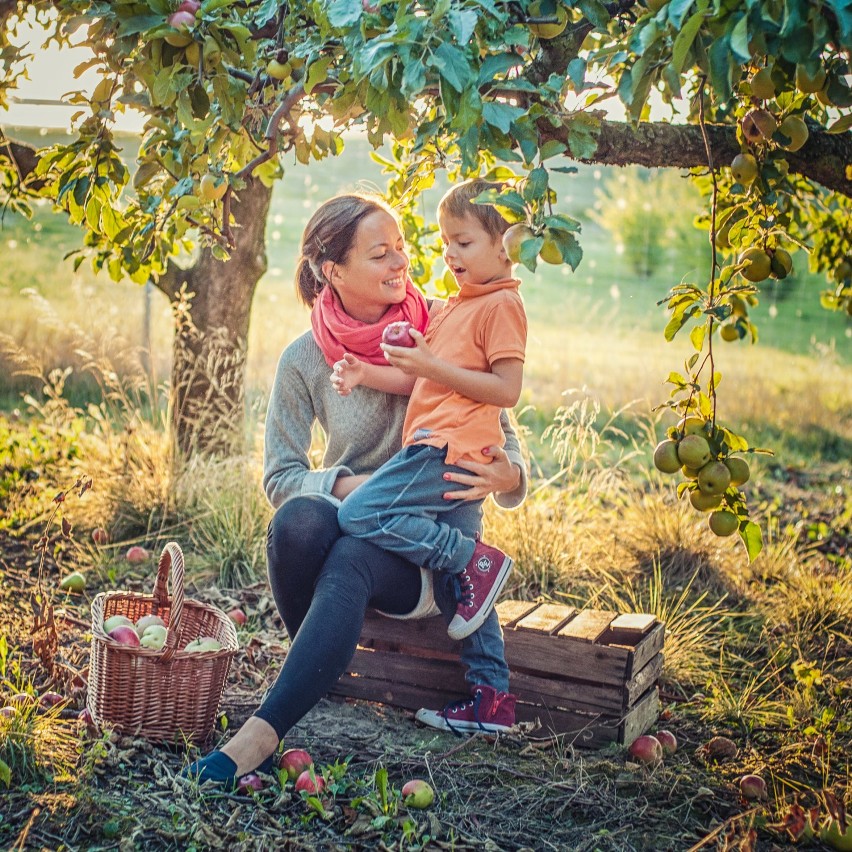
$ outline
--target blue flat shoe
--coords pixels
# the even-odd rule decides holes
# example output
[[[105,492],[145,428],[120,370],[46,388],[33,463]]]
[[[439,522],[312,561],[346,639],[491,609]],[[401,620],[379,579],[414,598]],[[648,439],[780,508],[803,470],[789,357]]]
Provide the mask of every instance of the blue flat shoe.
[[[180,773],[181,777],[194,779],[200,784],[210,780],[225,786],[235,786],[237,782],[236,765],[232,759],[219,750],[215,750],[186,767]],[[273,753],[254,770],[268,774],[273,774],[275,762]]]

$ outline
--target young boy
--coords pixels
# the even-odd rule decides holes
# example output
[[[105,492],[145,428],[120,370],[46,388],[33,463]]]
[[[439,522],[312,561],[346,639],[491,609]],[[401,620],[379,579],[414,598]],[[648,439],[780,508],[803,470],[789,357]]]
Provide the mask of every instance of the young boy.
[[[498,413],[517,404],[521,390],[527,326],[518,280],[511,277],[512,265],[503,247],[502,236],[509,224],[492,205],[472,204],[472,200],[495,184],[476,179],[454,187],[440,201],[438,214],[445,260],[461,288],[433,317],[425,336],[413,330],[414,347],[382,346],[393,369],[361,362],[349,355],[335,364],[331,381],[344,396],[360,383],[386,391],[411,394],[403,432],[403,449],[344,500],[337,516],[343,534],[368,539],[386,550],[403,555],[413,563],[441,572],[455,587],[457,608],[447,630],[452,639],[461,639],[476,631],[485,621],[507,579],[513,563],[504,553],[479,541],[482,501],[445,499],[447,467],[464,458],[482,462],[482,448],[503,443]]]

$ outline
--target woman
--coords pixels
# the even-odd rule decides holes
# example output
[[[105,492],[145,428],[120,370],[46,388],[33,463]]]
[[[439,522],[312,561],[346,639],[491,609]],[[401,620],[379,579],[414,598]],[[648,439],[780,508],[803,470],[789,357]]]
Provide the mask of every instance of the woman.
[[[399,225],[392,211],[379,198],[352,194],[329,199],[316,211],[304,230],[296,279],[299,296],[312,310],[312,330],[290,344],[281,356],[267,412],[263,487],[276,512],[269,528],[267,551],[270,583],[276,603],[292,643],[278,677],[258,710],[223,748],[188,766],[185,775],[227,783],[256,768],[268,771],[280,740],[329,690],[346,668],[356,648],[368,605],[392,617],[413,618],[441,611],[449,623],[457,608],[454,589],[432,585],[432,574],[365,541],[342,536],[336,520],[338,503],[399,449],[407,398],[360,387],[349,397],[340,397],[329,380],[332,365],[347,351],[382,364],[381,331],[390,322],[406,319],[422,330],[428,319],[428,305],[407,279],[409,263]],[[478,631],[463,641],[461,657],[474,696],[443,711],[420,711],[418,719],[438,727],[501,730],[514,723],[514,696],[508,694],[508,670],[502,656],[502,636],[495,612]],[[481,512],[472,502],[494,492],[503,507],[518,506],[526,492],[526,476],[517,441],[504,414],[508,451],[493,446],[482,451],[492,463],[464,465],[470,474],[447,472],[447,499],[459,501],[458,512]],[[315,421],[327,436],[323,467],[312,470],[309,455]]]

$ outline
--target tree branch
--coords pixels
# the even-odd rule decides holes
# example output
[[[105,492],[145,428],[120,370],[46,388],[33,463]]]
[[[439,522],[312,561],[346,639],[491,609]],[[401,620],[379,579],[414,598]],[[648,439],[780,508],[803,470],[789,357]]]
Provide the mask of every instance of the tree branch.
[[[635,164],[651,168],[659,167],[690,168],[706,166],[707,160],[701,128],[696,125],[677,125],[660,122],[642,123],[635,127],[627,123],[603,121],[598,139],[598,148],[593,157],[582,161],[590,163],[622,166]],[[846,176],[845,165],[852,161],[852,133],[833,134],[811,129],[810,137],[801,150],[785,154],[791,171],[827,188],[852,198],[852,179]],[[716,163],[728,163],[741,151],[734,126],[708,125],[706,129]],[[553,139],[568,144],[570,133],[570,122],[554,128],[547,119],[542,119],[538,124],[543,141]]]

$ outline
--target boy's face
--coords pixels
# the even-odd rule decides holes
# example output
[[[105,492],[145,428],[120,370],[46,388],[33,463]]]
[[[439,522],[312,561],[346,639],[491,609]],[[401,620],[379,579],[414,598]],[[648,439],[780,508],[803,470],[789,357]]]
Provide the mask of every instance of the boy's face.
[[[441,236],[444,247],[444,259],[459,284],[482,285],[510,276],[512,265],[505,253],[501,238],[492,236],[474,215],[466,215],[460,218],[440,213],[439,220]]]

